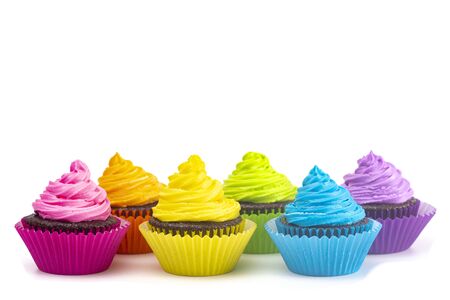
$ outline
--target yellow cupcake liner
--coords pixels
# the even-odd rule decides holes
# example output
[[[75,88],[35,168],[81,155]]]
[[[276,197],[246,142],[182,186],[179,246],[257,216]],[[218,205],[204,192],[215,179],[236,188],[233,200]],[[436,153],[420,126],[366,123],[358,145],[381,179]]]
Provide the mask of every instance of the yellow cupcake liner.
[[[256,229],[256,224],[252,221],[248,220],[244,220],[244,227],[243,231],[236,234],[217,236],[210,237],[206,235],[202,237],[198,235],[193,236],[187,235],[184,236],[160,233],[151,230],[147,221],[143,223],[138,227],[153,251],[161,266],[166,272],[177,275],[190,276],[210,276],[224,274],[233,270],[250,239]]]

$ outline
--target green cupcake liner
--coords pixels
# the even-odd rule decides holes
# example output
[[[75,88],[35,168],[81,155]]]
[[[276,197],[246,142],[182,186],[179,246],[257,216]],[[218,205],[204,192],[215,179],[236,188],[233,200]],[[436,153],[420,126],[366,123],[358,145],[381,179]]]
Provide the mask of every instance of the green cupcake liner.
[[[279,252],[277,248],[270,237],[267,232],[264,228],[265,224],[270,220],[279,216],[283,213],[282,212],[272,213],[250,214],[242,214],[241,217],[255,222],[257,226],[256,230],[244,251],[244,253],[249,254],[264,254],[277,253]]]

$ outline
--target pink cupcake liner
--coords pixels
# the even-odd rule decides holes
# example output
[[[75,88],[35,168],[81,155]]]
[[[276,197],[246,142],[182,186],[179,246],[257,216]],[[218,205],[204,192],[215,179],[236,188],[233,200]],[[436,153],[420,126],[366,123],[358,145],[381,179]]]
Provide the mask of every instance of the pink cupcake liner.
[[[411,247],[422,231],[435,214],[437,210],[432,206],[422,201],[417,214],[418,215],[398,218],[376,219],[382,224],[382,228],[370,249],[369,254],[384,254],[400,252],[406,250]]]
[[[119,219],[121,223],[119,227],[109,231],[94,234],[90,233],[85,234],[52,232],[25,228],[21,222],[18,222],[15,227],[28,249],[39,270],[47,273],[65,275],[83,275],[101,272],[107,269],[110,265],[122,239],[128,229],[129,223],[123,219]]]

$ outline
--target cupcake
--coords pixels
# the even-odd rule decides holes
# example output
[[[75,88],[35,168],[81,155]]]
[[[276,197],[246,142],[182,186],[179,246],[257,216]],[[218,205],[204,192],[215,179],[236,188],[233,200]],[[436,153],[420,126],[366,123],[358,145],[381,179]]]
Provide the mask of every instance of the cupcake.
[[[381,224],[365,216],[364,210],[353,199],[347,189],[338,185],[324,172],[315,165],[303,182],[303,186],[299,188],[293,203],[287,205],[284,214],[268,222],[265,227],[270,236],[278,248],[289,270],[295,273],[312,276],[334,276],[350,274],[359,270],[376,236],[381,228]]]
[[[366,215],[382,223],[383,227],[381,231],[370,250],[369,254],[378,254],[399,252],[408,249],[414,242],[427,224],[435,214],[436,209],[430,205],[422,202],[415,198],[412,190],[408,181],[402,177],[401,172],[392,164],[384,161],[382,157],[370,152],[368,155],[358,160],[358,167],[353,174],[344,175],[344,182],[343,186],[347,188],[357,203],[358,203],[365,209]]]
[[[128,222],[111,215],[111,209],[105,191],[91,180],[88,167],[82,162],[78,160],[71,164],[69,173],[64,174],[60,179],[49,183],[45,190],[33,204],[34,213],[23,218],[15,227],[31,254],[37,266],[41,271],[54,274],[71,275],[79,275],[95,273],[106,270],[110,265],[121,241],[128,227]]]
[[[241,208],[240,214],[242,218],[251,220],[257,224],[256,230],[244,252],[257,254],[272,253],[278,252],[274,244],[264,229],[264,224],[268,221],[282,214],[286,205],[294,200],[296,192],[296,188],[289,180],[286,176],[277,172],[272,168],[268,159],[265,155],[254,152],[248,152],[237,165],[236,168],[224,183],[224,189],[225,197],[239,201]]]
[[[117,153],[109,160],[109,165],[99,179],[99,184],[106,192],[112,207],[112,214],[126,220],[130,223],[130,227],[118,249],[118,253],[123,254],[139,254],[152,252],[151,250],[139,231],[139,225],[145,221],[149,220],[152,214],[152,209],[157,203],[162,185],[155,176],[147,172],[140,167],[134,166],[130,160],[125,160]]]
[[[195,276],[206,276],[222,274],[233,270],[243,251],[255,230],[256,226],[254,222],[242,219],[239,214],[240,207],[238,202],[225,198],[222,185],[219,181],[211,179],[206,173],[204,163],[199,156],[194,155],[178,167],[179,172],[170,176],[168,185],[162,188],[158,203],[153,210],[153,217],[148,221],[140,225],[140,229],[162,267],[166,272],[178,275]]]

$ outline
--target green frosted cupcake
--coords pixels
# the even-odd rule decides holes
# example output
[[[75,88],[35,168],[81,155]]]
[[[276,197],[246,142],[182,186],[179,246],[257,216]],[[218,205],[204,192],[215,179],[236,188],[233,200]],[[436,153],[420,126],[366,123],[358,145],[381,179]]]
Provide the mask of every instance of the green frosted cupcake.
[[[244,156],[242,161],[237,164],[236,168],[224,183],[224,191],[227,198],[238,200],[241,206],[240,214],[244,219],[248,219],[254,222],[258,225],[256,231],[244,252],[257,254],[274,253],[279,252],[264,229],[265,223],[270,220],[281,215],[284,211],[286,204],[292,202],[295,197],[297,189],[289,180],[286,176],[277,172],[272,168],[268,159],[265,155],[254,152],[248,152]]]

